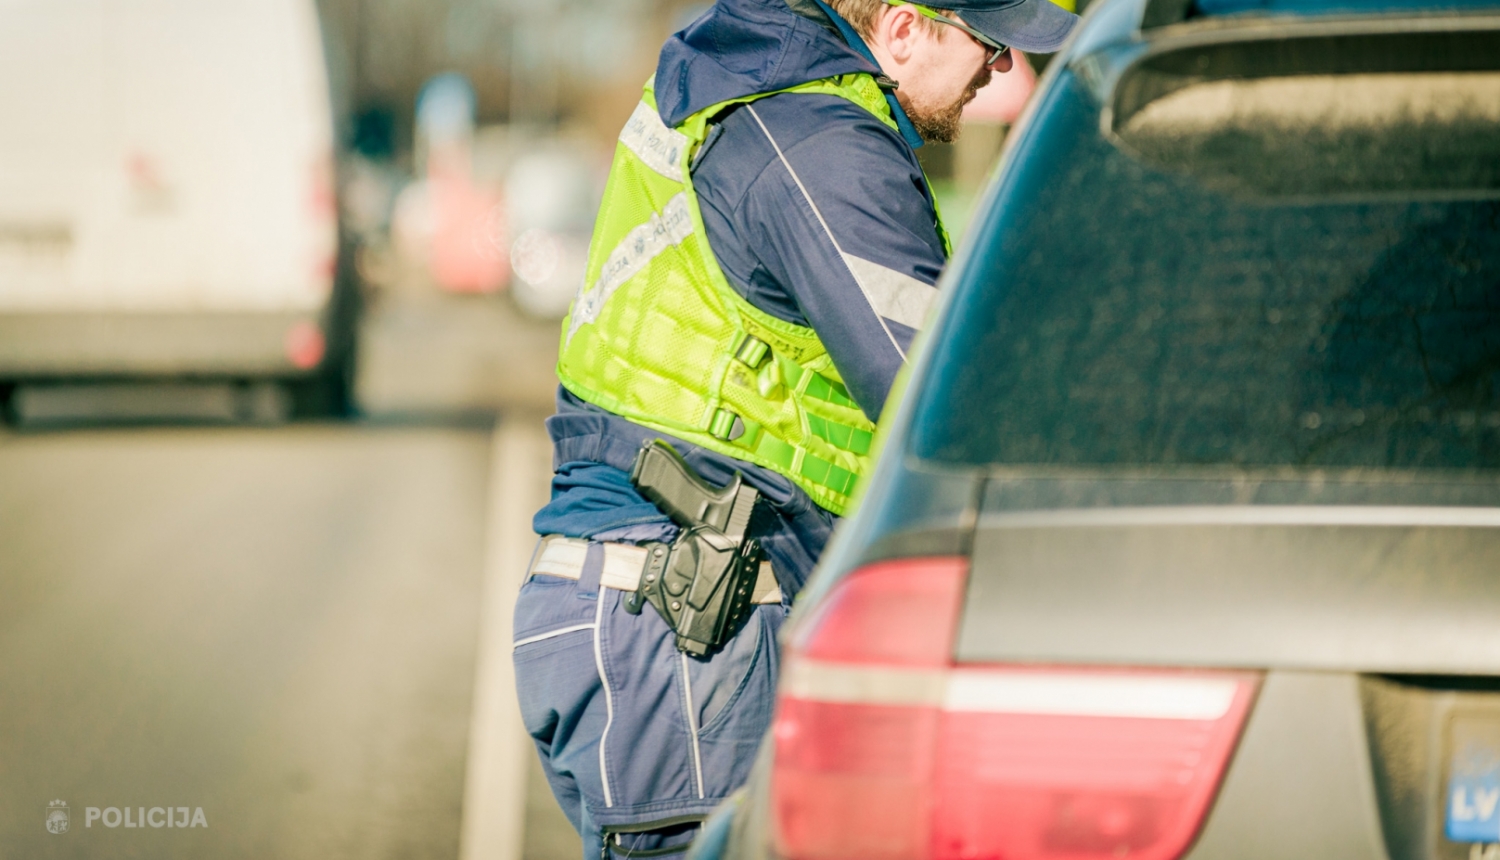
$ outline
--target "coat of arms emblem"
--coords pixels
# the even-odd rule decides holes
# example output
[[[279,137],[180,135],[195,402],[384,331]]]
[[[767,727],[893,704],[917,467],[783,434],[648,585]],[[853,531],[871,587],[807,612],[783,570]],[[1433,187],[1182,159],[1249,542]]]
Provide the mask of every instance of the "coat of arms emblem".
[[[46,824],[47,830],[54,834],[63,834],[69,829],[69,808],[63,800],[55,800],[47,806]]]

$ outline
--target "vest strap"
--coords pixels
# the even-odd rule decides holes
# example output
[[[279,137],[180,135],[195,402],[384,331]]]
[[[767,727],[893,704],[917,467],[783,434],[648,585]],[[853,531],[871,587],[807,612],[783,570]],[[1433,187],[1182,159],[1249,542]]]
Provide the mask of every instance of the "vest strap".
[[[847,408],[855,409],[859,408],[849,395],[844,385],[795,364],[788,364],[784,369],[787,384],[792,387],[798,387],[804,377],[811,375],[802,391],[804,396]]]
[[[771,463],[788,475],[797,475],[813,483],[843,495],[848,495],[853,491],[858,476],[853,472],[807,451],[802,452],[801,464],[797,463],[799,449],[768,433],[760,433],[758,424],[732,442]]]
[[[869,454],[873,439],[873,433],[863,429],[827,419],[810,412],[807,416],[810,433],[843,450],[860,455]]]

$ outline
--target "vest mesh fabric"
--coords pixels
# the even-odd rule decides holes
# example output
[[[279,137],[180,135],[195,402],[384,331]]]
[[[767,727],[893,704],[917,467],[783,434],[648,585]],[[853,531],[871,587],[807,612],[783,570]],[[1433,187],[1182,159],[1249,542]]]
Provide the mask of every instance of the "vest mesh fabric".
[[[622,132],[591,241],[584,283],[563,324],[558,373],[561,383],[579,397],[633,421],[709,449],[770,468],[790,478],[823,508],[843,515],[859,478],[869,471],[873,425],[851,399],[824,346],[812,329],[780,320],[754,307],[730,286],[709,247],[688,168],[714,117],[731,105],[776,94],[769,93],[718,103],[694,114],[673,130],[661,123],[649,80],[641,102]],[[859,74],[812,82],[778,92],[822,93],[849,99],[894,129],[885,98],[870,75]]]

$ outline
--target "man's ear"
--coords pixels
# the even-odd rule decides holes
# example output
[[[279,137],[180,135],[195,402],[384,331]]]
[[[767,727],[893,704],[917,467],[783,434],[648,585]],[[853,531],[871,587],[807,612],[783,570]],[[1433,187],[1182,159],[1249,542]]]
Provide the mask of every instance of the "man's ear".
[[[915,41],[919,31],[918,12],[910,4],[899,6],[886,6],[875,27],[877,40],[883,43],[886,50],[897,63],[904,63],[910,59],[915,48]]]

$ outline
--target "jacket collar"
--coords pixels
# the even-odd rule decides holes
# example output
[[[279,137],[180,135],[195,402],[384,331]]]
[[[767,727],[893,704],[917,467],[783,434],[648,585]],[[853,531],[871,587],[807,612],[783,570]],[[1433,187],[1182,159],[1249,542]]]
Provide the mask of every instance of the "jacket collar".
[[[850,25],[819,0],[718,0],[710,10],[688,27],[670,37],[660,54],[654,87],[658,110],[665,124],[672,128],[699,110],[727,100],[777,91],[811,81],[852,73],[881,74],[878,64]],[[922,144],[900,104],[888,90],[886,98],[903,136],[914,148]]]

